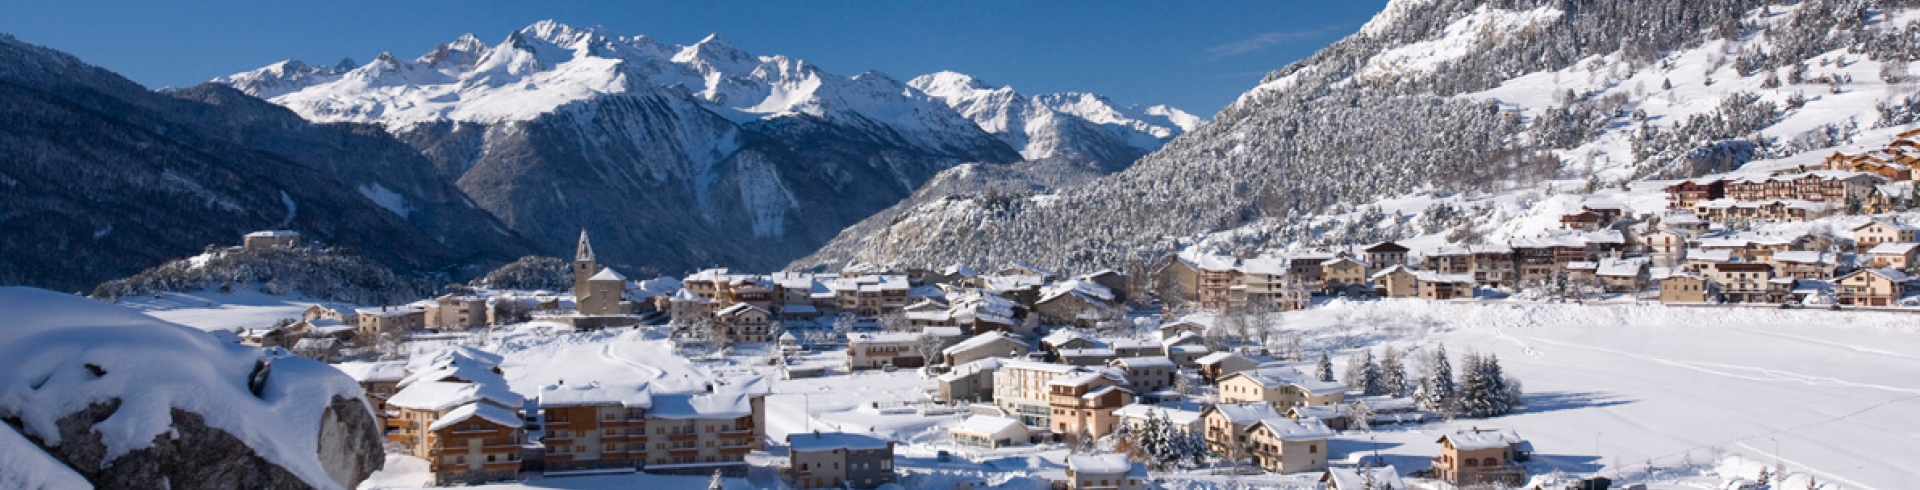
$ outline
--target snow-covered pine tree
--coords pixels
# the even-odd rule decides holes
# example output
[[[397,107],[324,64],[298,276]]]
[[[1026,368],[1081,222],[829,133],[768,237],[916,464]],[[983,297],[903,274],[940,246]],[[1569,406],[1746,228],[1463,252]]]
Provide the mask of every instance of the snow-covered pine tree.
[[[1316,378],[1324,382],[1334,382],[1335,380],[1330,354],[1328,351],[1323,350],[1316,366]]]
[[[1442,413],[1450,412],[1455,395],[1455,388],[1452,375],[1452,370],[1446,355],[1444,345],[1439,345],[1430,360],[1429,371],[1422,380],[1419,392],[1416,396],[1416,402],[1422,409]]]
[[[1082,426],[1081,430],[1075,438],[1075,443],[1072,449],[1074,453],[1083,454],[1093,453],[1097,450],[1096,441],[1090,430],[1090,426]]]
[[[1408,395],[1410,389],[1405,366],[1401,359],[1402,353],[1396,348],[1390,345],[1384,349],[1379,361],[1380,371],[1380,382],[1386,395],[1398,397]]]
[[[1178,431],[1180,442],[1180,454],[1184,456],[1182,463],[1184,468],[1190,469],[1204,466],[1210,456],[1210,452],[1203,435],[1200,431],[1183,429]]]
[[[1151,468],[1160,469],[1162,464],[1162,456],[1168,453],[1167,445],[1168,441],[1165,438],[1165,423],[1156,413],[1150,412],[1137,437],[1140,452],[1143,456],[1143,462]]]
[[[1381,370],[1370,349],[1365,349],[1361,376],[1362,393],[1371,396],[1385,394],[1387,390],[1381,379]]]
[[[1343,380],[1350,392],[1365,393],[1368,389],[1366,375],[1367,366],[1371,357],[1369,351],[1364,349],[1349,355],[1344,373]]]
[[[1488,378],[1483,357],[1470,350],[1462,359],[1462,377],[1455,404],[1458,413],[1463,416],[1477,418],[1494,416],[1496,408],[1491,383]]]
[[[1132,423],[1122,420],[1116,424],[1115,430],[1107,436],[1111,443],[1112,450],[1117,453],[1125,455],[1135,462],[1143,462],[1144,458],[1139,448],[1139,442]]]

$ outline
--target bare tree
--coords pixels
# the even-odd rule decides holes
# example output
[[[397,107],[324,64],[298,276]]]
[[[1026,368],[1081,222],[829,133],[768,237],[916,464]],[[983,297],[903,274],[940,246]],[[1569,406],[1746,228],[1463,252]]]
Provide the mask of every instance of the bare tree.
[[[942,350],[944,346],[942,339],[930,333],[924,333],[916,339],[914,348],[916,353],[920,355],[925,361],[924,364],[928,365],[932,365],[941,361]]]

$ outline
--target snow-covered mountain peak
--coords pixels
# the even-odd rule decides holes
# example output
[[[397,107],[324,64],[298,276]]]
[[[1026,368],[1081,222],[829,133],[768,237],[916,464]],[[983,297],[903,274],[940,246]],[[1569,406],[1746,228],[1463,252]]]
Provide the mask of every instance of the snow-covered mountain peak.
[[[1073,92],[1027,96],[1008,86],[996,87],[969,75],[948,70],[915,77],[908,85],[942,101],[1018,150],[1028,159],[1063,158],[1091,159],[1123,164],[1140,155],[1160,148],[1165,142],[1198,126],[1200,119],[1181,111],[1158,105],[1151,110],[1137,106],[1121,106],[1101,95]]]
[[[994,87],[970,75],[951,71],[942,71],[915,77],[907,83],[911,86],[936,97],[948,97],[958,95],[966,91],[983,90],[993,90]]]

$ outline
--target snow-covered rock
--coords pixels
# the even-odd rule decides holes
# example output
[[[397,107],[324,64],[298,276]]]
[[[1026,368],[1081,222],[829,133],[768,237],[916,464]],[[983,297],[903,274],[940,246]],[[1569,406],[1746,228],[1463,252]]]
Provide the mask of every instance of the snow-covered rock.
[[[352,488],[383,464],[380,431],[355,381],[329,366],[298,357],[271,357],[256,348],[221,342],[209,333],[167,323],[128,309],[79,297],[30,288],[0,288],[0,307],[9,313],[0,323],[0,358],[8,359],[9,368],[0,374],[0,416],[18,425],[0,428],[0,444],[8,451],[41,451],[96,487],[117,488]],[[48,466],[38,455],[8,455],[5,459],[26,458]],[[35,475],[50,482],[64,475]]]

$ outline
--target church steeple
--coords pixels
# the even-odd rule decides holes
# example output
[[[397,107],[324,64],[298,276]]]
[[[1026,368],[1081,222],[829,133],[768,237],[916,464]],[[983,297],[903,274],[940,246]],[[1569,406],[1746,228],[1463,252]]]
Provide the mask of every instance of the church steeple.
[[[595,259],[589,240],[587,231],[583,228],[581,231],[577,246],[576,261],[591,261]]]
[[[598,272],[599,268],[590,244],[586,230],[582,229],[575,258],[573,262],[572,271],[574,278],[574,292],[576,301],[589,295],[589,279]]]

